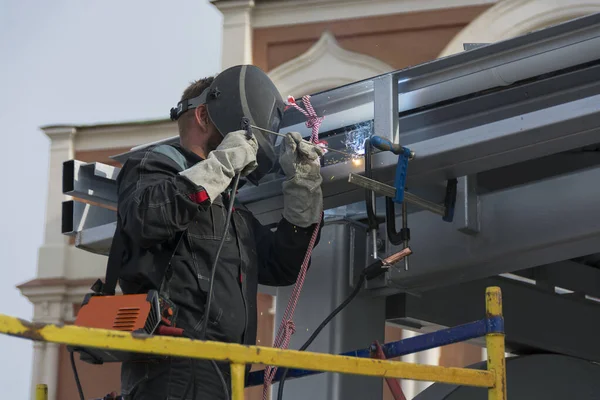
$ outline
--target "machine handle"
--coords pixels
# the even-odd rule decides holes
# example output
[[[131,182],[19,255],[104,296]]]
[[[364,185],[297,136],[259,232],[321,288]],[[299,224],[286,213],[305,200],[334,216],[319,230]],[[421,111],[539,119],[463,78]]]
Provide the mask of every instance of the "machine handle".
[[[379,136],[372,136],[370,140],[371,145],[376,148],[382,151],[390,151],[394,154],[398,155],[403,153],[404,149],[401,145],[392,143],[390,140],[383,138]]]

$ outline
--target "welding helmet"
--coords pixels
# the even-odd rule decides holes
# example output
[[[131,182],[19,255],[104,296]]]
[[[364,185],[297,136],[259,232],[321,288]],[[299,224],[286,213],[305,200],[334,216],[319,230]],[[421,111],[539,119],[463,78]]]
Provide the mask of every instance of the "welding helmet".
[[[197,97],[179,102],[176,108],[171,108],[171,120],[177,120],[181,114],[202,104],[206,105],[209,117],[216,128],[223,136],[230,132],[237,131],[244,128],[243,123],[245,117],[251,125],[275,132],[279,132],[285,104],[279,92],[272,81],[260,68],[250,65],[240,65],[226,69],[215,77],[210,87]],[[263,176],[270,172],[277,160],[275,145],[277,136],[263,132],[257,129],[251,129],[259,145],[257,156],[258,167],[246,178],[256,186]]]

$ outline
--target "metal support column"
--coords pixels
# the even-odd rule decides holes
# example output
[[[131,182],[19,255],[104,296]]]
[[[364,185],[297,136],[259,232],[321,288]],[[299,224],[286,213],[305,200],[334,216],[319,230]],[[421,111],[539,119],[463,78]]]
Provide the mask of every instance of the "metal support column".
[[[398,143],[399,139],[398,124],[398,80],[396,74],[386,74],[373,80],[374,112],[374,130],[373,134],[389,140],[393,143]],[[377,236],[378,230],[373,228],[370,232],[373,251],[372,254],[372,259],[377,259],[378,255]],[[371,190],[370,194],[372,203],[374,209],[376,202],[376,192]],[[372,151],[374,150],[370,145],[365,151]],[[375,208],[372,213],[376,214]],[[367,159],[371,160],[372,156]],[[373,168],[372,164],[369,168]]]
[[[311,263],[294,317],[296,332],[291,338],[290,349],[298,349],[309,337],[318,326],[350,293],[361,269],[365,267],[369,243],[364,226],[345,220],[325,221],[319,245],[314,250]],[[338,354],[358,348],[367,347],[375,340],[383,342],[385,330],[385,298],[370,298],[366,292],[357,296],[346,309],[339,313],[319,335],[307,351],[322,352],[333,354]],[[322,399],[335,400],[382,399],[383,384],[381,378],[325,373],[300,379],[289,380],[285,382],[284,399],[289,400]],[[284,313],[293,286],[277,289],[276,304],[276,330]],[[276,394],[279,386],[276,382],[272,387],[272,393]]]
[[[389,140],[393,143],[399,143],[398,126],[398,77],[394,74],[388,74],[375,78],[373,82],[374,92],[374,135],[380,136]]]

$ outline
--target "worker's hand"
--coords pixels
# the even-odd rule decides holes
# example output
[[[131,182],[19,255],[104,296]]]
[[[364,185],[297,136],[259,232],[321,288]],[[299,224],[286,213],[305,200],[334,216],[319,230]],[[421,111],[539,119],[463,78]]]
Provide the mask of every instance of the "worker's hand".
[[[207,193],[211,201],[221,194],[229,185],[235,174],[240,173],[241,176],[245,176],[251,173],[257,166],[257,158],[258,144],[254,135],[249,140],[246,136],[246,131],[242,130],[228,133],[218,147],[214,150],[210,152],[206,160],[201,161],[190,168],[181,172],[180,175],[185,176],[197,185],[202,187]]]
[[[284,140],[279,159],[280,164],[287,178],[283,183],[284,207],[283,215],[286,220],[300,227],[307,227],[320,221],[323,204],[321,185],[322,179],[320,172],[320,158],[324,153],[322,149],[303,141],[300,133],[292,132],[287,134]]]
[[[286,176],[291,179],[298,173],[305,175],[309,175],[320,176],[320,162],[319,157],[323,156],[324,152],[321,148],[310,144],[302,139],[302,136],[296,132],[289,132],[284,139],[279,161],[282,168]]]
[[[231,178],[238,172],[242,176],[246,176],[252,172],[258,166],[257,159],[258,144],[256,139],[253,134],[249,140],[244,130],[241,130],[228,133],[218,147],[208,155],[208,160],[212,157],[216,158],[224,165],[229,166],[232,171]]]

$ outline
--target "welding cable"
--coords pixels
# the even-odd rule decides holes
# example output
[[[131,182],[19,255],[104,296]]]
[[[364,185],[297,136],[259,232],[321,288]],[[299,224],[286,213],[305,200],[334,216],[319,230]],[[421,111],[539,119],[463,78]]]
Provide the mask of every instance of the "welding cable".
[[[79,377],[75,362],[74,356],[74,352],[72,350],[70,353],[70,359],[71,365],[73,372],[74,377],[77,387],[80,400],[85,400],[85,398],[82,387]]]
[[[210,281],[207,299],[205,307],[204,317],[201,335],[201,340],[205,340],[206,336],[208,323],[210,314],[209,315],[213,294],[216,269],[225,240],[227,236],[230,224],[236,193],[240,178],[240,174],[236,174],[234,178],[233,185],[230,196],[223,235],[220,241],[215,258],[212,265]]]
[[[240,179],[240,175],[239,173],[234,176],[233,185],[231,191],[223,234],[219,244],[215,258],[212,265],[210,281],[204,313],[204,319],[201,334],[201,340],[205,340],[206,336],[208,323],[210,316],[210,308],[213,296],[215,275],[221,251],[228,233],[232,215],[235,198]],[[214,360],[210,360],[222,384],[223,389],[229,399],[229,393],[228,386],[220,369]],[[185,399],[189,390],[189,383],[182,398]],[[196,389],[194,377],[192,375],[193,384],[192,385],[194,393]],[[191,366],[193,372],[193,360]]]
[[[299,351],[303,351],[307,349],[321,332],[333,318],[349,304],[359,293],[365,281],[366,274],[361,273],[359,280],[355,286],[354,290],[351,293],[336,309],[329,314],[317,328],[305,343],[300,347]],[[285,380],[289,369],[285,368],[282,373],[279,383],[277,396],[277,400],[282,400]]]
[[[369,230],[373,230],[378,228],[377,218],[374,211],[374,200],[373,191],[366,189],[365,192],[365,199],[367,215],[367,223]],[[365,167],[365,177],[371,179],[372,179],[372,147],[370,141],[370,139],[366,139],[364,143]]]
[[[358,294],[363,287],[365,281],[371,280],[381,275],[387,271],[386,267],[395,263],[411,253],[411,249],[407,248],[383,260],[378,260],[363,269],[353,290],[347,298],[334,310],[326,317],[309,338],[300,348],[298,351],[303,351],[307,349],[321,332],[333,318],[347,306]],[[285,368],[282,373],[279,383],[277,396],[277,400],[282,400],[283,396],[284,384],[289,369]]]

